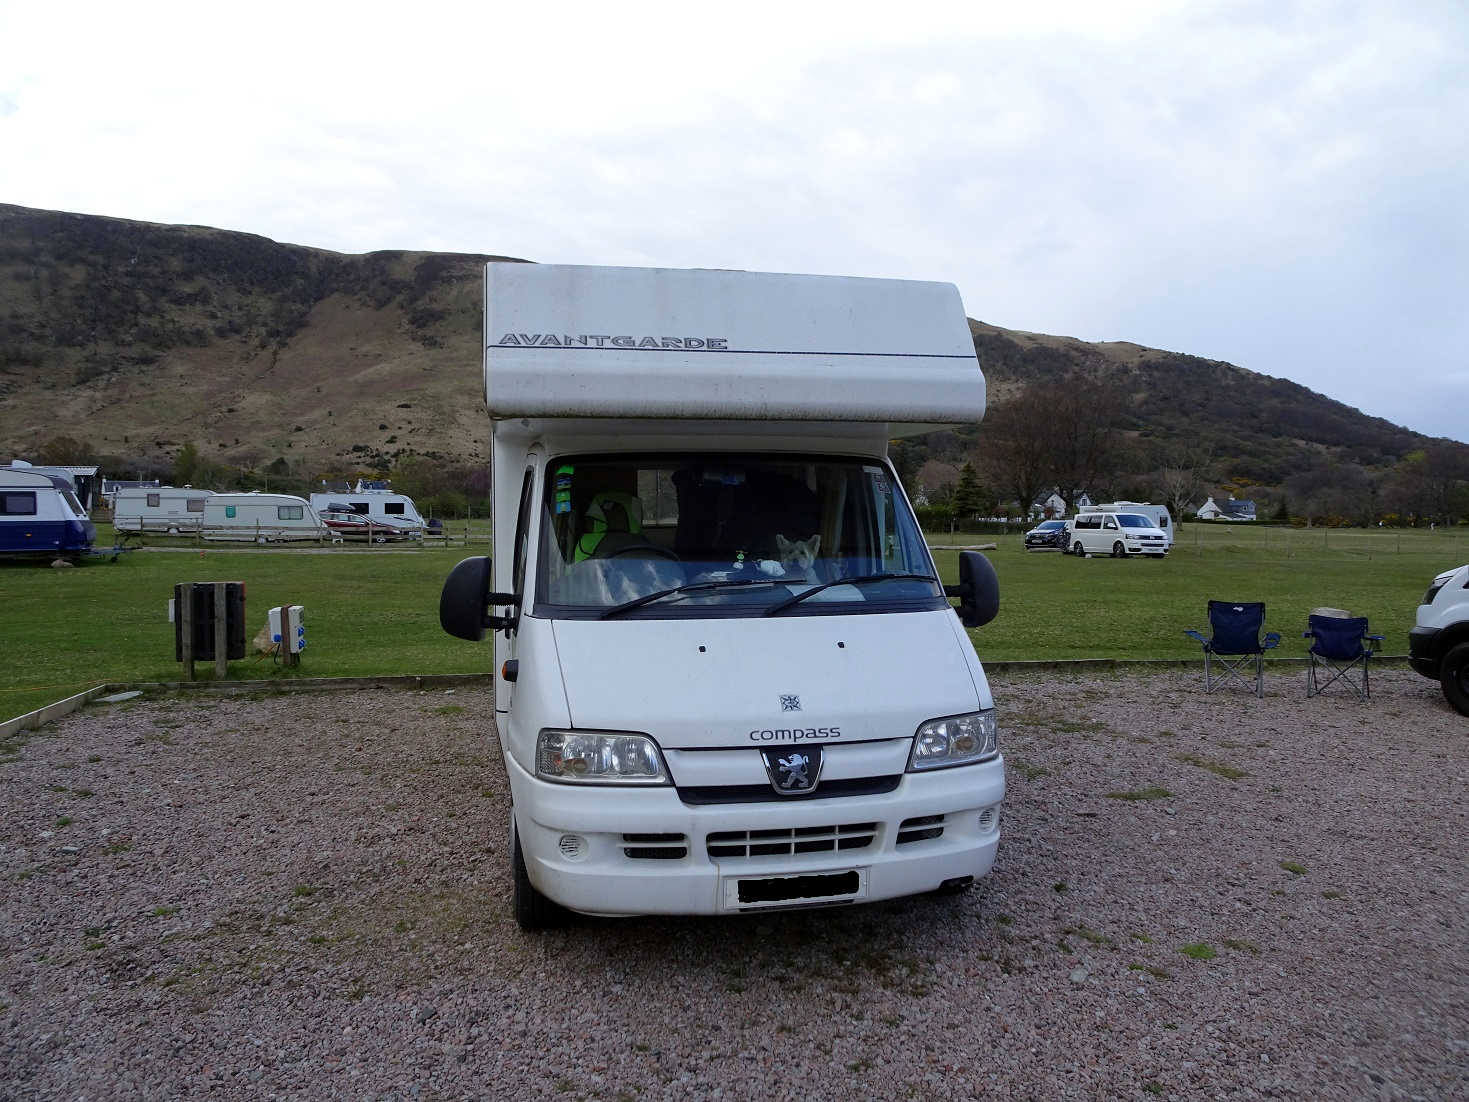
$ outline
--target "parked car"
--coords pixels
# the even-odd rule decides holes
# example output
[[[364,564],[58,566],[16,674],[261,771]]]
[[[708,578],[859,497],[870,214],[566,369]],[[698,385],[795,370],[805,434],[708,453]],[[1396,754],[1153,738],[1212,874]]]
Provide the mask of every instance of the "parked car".
[[[377,543],[408,538],[408,533],[399,526],[381,518],[375,518],[347,509],[328,509],[320,513],[321,520],[335,535],[343,539],[370,541]]]
[[[1024,534],[1024,546],[1027,551],[1042,550],[1059,550],[1064,552],[1067,548],[1067,534],[1065,520],[1046,520]]]

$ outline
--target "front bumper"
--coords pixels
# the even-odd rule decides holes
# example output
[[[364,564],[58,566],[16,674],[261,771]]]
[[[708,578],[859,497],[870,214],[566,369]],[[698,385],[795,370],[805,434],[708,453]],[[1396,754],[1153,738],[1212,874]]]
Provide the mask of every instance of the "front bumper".
[[[1441,632],[1441,628],[1416,626],[1409,631],[1409,664],[1413,670],[1430,679],[1437,680],[1439,676],[1438,669],[1438,662],[1435,656],[1435,644]]]
[[[1161,557],[1166,556],[1168,548],[1166,544],[1160,543],[1125,543],[1125,549],[1128,555],[1148,555]]]
[[[999,809],[1005,789],[1003,759],[924,774],[904,774],[896,790],[880,795],[692,806],[684,804],[674,788],[583,787],[548,783],[534,778],[507,754],[506,759],[522,850],[531,882],[546,896],[576,912],[607,915],[670,914],[707,915],[764,909],[876,901],[930,891],[958,878],[983,876],[993,867],[999,837]],[[808,883],[816,894],[741,903],[741,884],[772,885]],[[710,856],[710,844],[728,854],[730,836],[745,837],[752,855]],[[802,852],[829,837],[845,839],[828,849]],[[580,841],[563,846],[568,834]]]

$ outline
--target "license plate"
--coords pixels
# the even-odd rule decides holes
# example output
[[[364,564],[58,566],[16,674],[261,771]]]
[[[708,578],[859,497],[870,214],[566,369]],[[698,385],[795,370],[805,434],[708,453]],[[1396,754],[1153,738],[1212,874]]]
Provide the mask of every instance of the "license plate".
[[[725,877],[723,883],[724,905],[729,911],[769,907],[787,907],[834,902],[856,901],[866,897],[868,890],[867,869],[863,868],[763,877]]]

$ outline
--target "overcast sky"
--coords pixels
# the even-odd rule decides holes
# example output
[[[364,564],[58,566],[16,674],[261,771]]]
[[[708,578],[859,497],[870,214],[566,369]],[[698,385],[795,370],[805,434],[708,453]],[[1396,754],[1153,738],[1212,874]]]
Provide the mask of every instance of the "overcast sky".
[[[390,248],[496,253],[546,262],[735,268],[952,280],[972,317],[1009,328],[1143,344],[1213,358],[1292,380],[1419,431],[1469,441],[1469,9],[1465,0],[1378,2],[883,4],[373,4],[53,4],[0,0],[0,202],[166,223],[196,223],[351,253]]]

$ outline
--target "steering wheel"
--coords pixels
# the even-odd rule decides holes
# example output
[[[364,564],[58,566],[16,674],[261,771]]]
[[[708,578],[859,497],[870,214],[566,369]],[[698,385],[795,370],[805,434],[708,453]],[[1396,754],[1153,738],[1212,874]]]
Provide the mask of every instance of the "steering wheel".
[[[657,544],[648,543],[624,546],[604,556],[598,556],[609,560],[626,556],[655,557],[675,562],[681,562],[679,556],[672,551]]]

